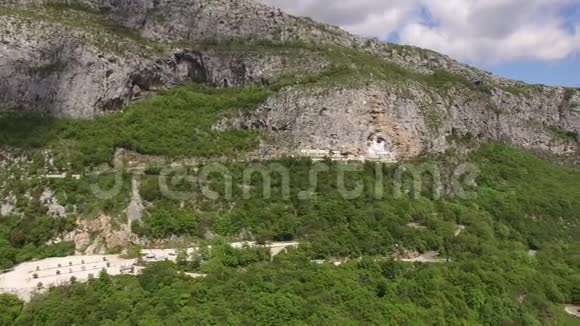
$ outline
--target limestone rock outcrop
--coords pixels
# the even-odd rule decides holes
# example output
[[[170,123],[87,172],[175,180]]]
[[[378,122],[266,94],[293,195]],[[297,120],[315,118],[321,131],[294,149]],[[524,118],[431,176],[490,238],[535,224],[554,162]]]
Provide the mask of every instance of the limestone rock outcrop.
[[[82,118],[88,118],[112,111],[118,111],[146,93],[186,83],[203,82],[216,86],[234,87],[246,85],[267,83],[284,74],[300,70],[317,71],[326,65],[313,58],[304,57],[302,61],[299,55],[293,54],[292,66],[285,64],[289,60],[283,51],[261,55],[255,51],[236,51],[229,49],[187,44],[186,31],[199,31],[198,27],[184,22],[184,27],[142,26],[138,23],[142,6],[154,1],[111,1],[120,7],[109,8],[102,14],[40,6],[47,1],[11,1],[19,5],[7,5],[0,7],[0,101],[0,111],[32,112],[44,114]],[[164,11],[167,20],[178,25],[179,19],[173,19],[171,10]],[[191,20],[197,16],[184,15],[180,7],[176,7],[173,11]],[[212,23],[207,22],[206,30],[214,30]],[[87,1],[85,5],[94,7],[97,2]],[[165,5],[172,8],[177,4],[165,1]],[[140,29],[134,32],[123,25]],[[154,36],[150,30],[161,34]],[[141,33],[152,39],[137,35]]]
[[[331,158],[396,161],[407,160],[426,154],[444,152],[462,141],[471,140],[480,142],[505,141],[524,148],[572,155],[578,152],[578,145],[572,135],[578,132],[580,114],[568,109],[562,110],[562,105],[567,105],[565,89],[545,87],[533,96],[516,95],[494,88],[491,94],[483,96],[478,92],[469,92],[459,89],[451,89],[445,94],[435,93],[419,83],[408,83],[403,90],[397,85],[378,82],[354,87],[335,87],[328,89],[306,89],[302,87],[289,88],[272,97],[255,112],[240,116],[224,123],[234,128],[254,128],[264,130],[274,136],[280,146],[298,155],[315,156],[319,153],[328,153]],[[570,138],[563,137],[562,130],[570,130]]]
[[[117,227],[110,216],[102,215],[95,219],[89,220],[86,219],[77,221],[77,227],[72,231],[53,241],[51,243],[65,242],[69,242],[74,244],[77,253],[86,255],[107,254],[113,251],[143,243],[136,235],[132,233],[128,225],[124,224]]]

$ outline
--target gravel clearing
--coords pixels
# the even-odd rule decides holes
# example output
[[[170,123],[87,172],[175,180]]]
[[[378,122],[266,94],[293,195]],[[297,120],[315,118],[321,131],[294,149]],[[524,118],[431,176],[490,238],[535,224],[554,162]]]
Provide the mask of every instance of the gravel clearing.
[[[570,305],[568,306],[566,306],[565,311],[569,314],[576,317],[580,318],[580,306]]]
[[[34,295],[45,292],[51,287],[66,285],[72,282],[85,282],[94,277],[98,277],[100,273],[104,271],[108,274],[113,276],[122,274],[133,275],[139,274],[143,268],[136,265],[139,259],[126,259],[116,255],[92,255],[90,256],[71,256],[59,258],[51,258],[37,261],[22,263],[6,273],[0,274],[0,293],[7,293],[14,294],[24,301],[29,301]],[[142,260],[146,262],[171,261],[176,261],[180,249],[143,249],[142,254]],[[288,248],[298,246],[299,242],[281,242],[264,245],[271,249],[271,256],[276,256]],[[237,242],[229,244],[234,248],[253,247],[261,247],[255,242]],[[188,276],[195,278],[203,277],[206,275],[189,273]],[[198,248],[188,248],[186,253],[191,254],[198,251]]]

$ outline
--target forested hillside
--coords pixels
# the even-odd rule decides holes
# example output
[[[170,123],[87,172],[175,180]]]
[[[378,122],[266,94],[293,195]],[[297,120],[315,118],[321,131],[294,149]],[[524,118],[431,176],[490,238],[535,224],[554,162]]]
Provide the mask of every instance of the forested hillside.
[[[261,199],[261,180],[255,180],[255,188],[250,199],[234,198],[234,209],[225,202],[194,202],[182,208],[156,193],[153,186],[145,186],[144,196],[156,206],[135,231],[153,239],[183,234],[197,240],[208,227],[224,240],[236,235],[243,229],[254,234],[260,241],[298,240],[304,245],[270,261],[269,256],[251,249],[235,250],[225,246],[223,240],[212,240],[213,250],[189,263],[177,265],[166,263],[151,266],[138,278],[101,276],[95,281],[58,288],[36,298],[22,309],[16,302],[3,308],[4,320],[17,317],[16,324],[174,324],[193,320],[197,323],[269,324],[291,322],[319,323],[438,324],[473,324],[496,325],[507,322],[525,325],[565,324],[568,320],[560,305],[570,302],[580,280],[580,244],[578,240],[580,201],[580,171],[543,161],[530,154],[501,145],[488,145],[468,157],[479,164],[481,171],[470,199],[445,198],[437,200],[429,189],[417,200],[412,193],[398,199],[392,198],[392,172],[397,166],[385,167],[385,198],[377,200],[373,191],[355,200],[341,200],[334,184],[336,169],[321,176],[315,199],[283,198],[275,186],[271,200]],[[398,245],[408,250],[438,250],[448,261],[440,264],[407,263],[393,260],[390,255]],[[373,164],[348,177],[374,184]],[[285,162],[292,167],[293,176],[308,170],[309,162]],[[181,275],[177,271],[206,272],[208,278],[196,280]],[[451,165],[459,162],[455,156],[430,160]],[[318,264],[312,261],[346,261],[344,265]],[[298,178],[293,186],[300,189],[307,181]],[[454,235],[457,225],[466,226],[462,234]],[[408,226],[411,222],[423,225],[419,230]]]

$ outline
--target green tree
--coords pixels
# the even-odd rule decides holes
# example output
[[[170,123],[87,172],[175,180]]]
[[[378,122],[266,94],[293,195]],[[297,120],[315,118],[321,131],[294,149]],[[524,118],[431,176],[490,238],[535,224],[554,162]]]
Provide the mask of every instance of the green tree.
[[[580,285],[577,285],[573,288],[572,293],[572,304],[576,305],[580,305]]]
[[[14,321],[19,315],[22,309],[23,303],[16,296],[7,294],[0,294],[0,326],[7,326],[12,325]]]

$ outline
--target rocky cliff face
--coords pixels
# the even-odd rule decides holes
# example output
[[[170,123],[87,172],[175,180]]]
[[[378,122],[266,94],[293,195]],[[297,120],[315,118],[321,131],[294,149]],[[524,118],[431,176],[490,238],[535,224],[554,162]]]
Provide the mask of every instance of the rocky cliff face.
[[[225,39],[264,39],[288,41],[297,39],[306,40],[314,40],[326,43],[338,43],[349,46],[357,42],[364,42],[362,38],[355,37],[335,27],[322,25],[308,19],[290,16],[277,9],[248,0],[144,0],[140,1],[124,0],[4,0],[3,3],[36,8],[48,5],[71,6],[100,14],[116,25],[136,30],[145,38],[163,42],[172,41],[189,41]]]
[[[254,113],[235,119],[234,126],[265,129],[278,138],[280,144],[292,149],[296,154],[328,152],[331,157],[351,159],[375,159],[393,161],[405,160],[429,153],[441,153],[464,141],[473,140],[482,142],[498,140],[505,141],[530,149],[538,149],[563,154],[574,154],[577,150],[577,143],[564,137],[558,130],[579,130],[579,114],[561,107],[565,97],[565,90],[557,88],[545,88],[536,95],[528,97],[514,95],[496,88],[489,96],[452,88],[445,94],[434,93],[420,84],[407,84],[405,91],[391,84],[378,82],[350,88],[338,87],[322,90],[288,89],[272,97]]]
[[[288,15],[278,10],[246,0],[121,0],[79,1],[5,0],[0,12],[0,111],[35,112],[66,116],[88,118],[110,111],[116,111],[147,93],[192,81],[225,87],[272,83],[281,76],[321,72],[337,63],[317,52],[323,47],[336,47],[376,58],[412,73],[407,81],[396,83],[369,75],[366,81],[286,87],[266,101],[256,112],[225,121],[217,127],[254,128],[265,130],[275,137],[278,150],[296,154],[315,155],[326,152],[337,157],[392,160],[408,159],[427,153],[444,151],[467,139],[482,141],[503,140],[531,149],[547,150],[560,154],[578,153],[577,139],[580,129],[580,94],[578,90],[527,85],[503,79],[461,64],[445,56],[427,50],[397,46],[353,36],[339,29]],[[441,71],[463,80],[463,84],[442,88],[421,81]]]
[[[141,97],[144,92],[154,91],[188,82],[207,82],[213,85],[231,87],[268,82],[283,74],[287,74],[301,70],[315,70],[325,65],[312,58],[293,60],[293,65],[287,65],[288,59],[284,51],[259,55],[251,51],[234,51],[224,48],[206,46],[184,47],[171,41],[186,41],[183,35],[184,28],[143,25],[147,19],[139,17],[148,13],[148,2],[132,2],[116,1],[114,7],[107,7],[105,2],[98,6],[96,2],[78,2],[86,4],[89,11],[72,10],[65,7],[43,6],[44,1],[15,1],[20,4],[0,7],[0,111],[27,111],[66,116],[87,118],[109,111],[115,111]],[[163,21],[172,21],[173,12],[183,13],[176,4],[165,3],[174,11],[168,11]],[[94,7],[106,12],[99,15],[89,10]],[[125,25],[140,29],[134,31],[123,29]],[[203,34],[195,25],[188,28]],[[159,41],[153,42],[138,33]],[[205,22],[206,30],[213,25]],[[158,32],[154,36],[149,30]],[[294,53],[292,58],[300,58]]]

